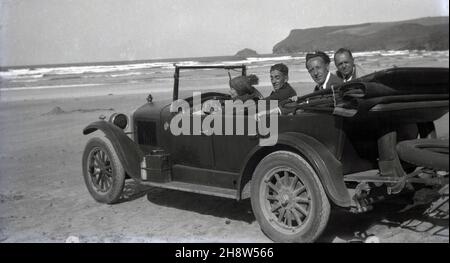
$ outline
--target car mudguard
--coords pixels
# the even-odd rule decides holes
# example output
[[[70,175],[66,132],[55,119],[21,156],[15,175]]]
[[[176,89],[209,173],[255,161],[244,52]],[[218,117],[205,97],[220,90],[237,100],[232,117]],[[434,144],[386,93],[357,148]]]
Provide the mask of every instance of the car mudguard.
[[[294,132],[288,132],[279,135],[278,140],[276,145],[271,147],[287,146],[296,150],[310,163],[317,173],[324,187],[326,194],[333,203],[341,207],[349,207],[351,203],[350,195],[346,187],[343,179],[342,164],[335,157],[322,143],[308,135]],[[240,189],[244,173],[244,171],[248,163],[255,154],[259,151],[264,150],[262,146],[257,145],[247,156],[244,167],[241,171],[241,175],[238,186]]]
[[[97,121],[90,124],[83,129],[83,134],[86,135],[91,133],[97,130],[101,130],[110,141],[114,148],[127,174],[131,177],[136,179],[140,179],[140,163],[144,155],[137,144],[126,135],[123,130],[111,123],[106,121]]]

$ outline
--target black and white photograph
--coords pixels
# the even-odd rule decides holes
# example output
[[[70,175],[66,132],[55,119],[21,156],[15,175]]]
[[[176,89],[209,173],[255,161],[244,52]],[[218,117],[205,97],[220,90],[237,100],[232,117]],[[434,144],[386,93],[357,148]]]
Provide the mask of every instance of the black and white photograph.
[[[220,243],[265,245],[246,250],[235,247],[232,257],[272,258],[274,252],[269,246],[279,243],[449,243],[449,4],[447,0],[188,0],[0,0],[0,243]],[[181,248],[172,257],[203,260],[221,257],[221,251],[198,251]]]

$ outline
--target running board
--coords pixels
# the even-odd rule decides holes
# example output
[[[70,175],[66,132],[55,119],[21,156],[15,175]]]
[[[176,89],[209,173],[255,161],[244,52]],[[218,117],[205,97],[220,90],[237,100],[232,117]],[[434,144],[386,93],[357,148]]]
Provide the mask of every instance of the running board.
[[[351,174],[344,175],[344,178],[343,178],[345,182],[364,182],[383,183],[397,183],[400,181],[400,177],[392,177],[382,176],[379,174],[379,170],[368,170],[370,171],[359,172]]]
[[[156,187],[175,190],[190,192],[194,193],[203,194],[233,199],[237,199],[237,190],[210,186],[194,184],[176,181],[173,181],[165,183],[159,183],[146,181],[141,181],[141,184]]]

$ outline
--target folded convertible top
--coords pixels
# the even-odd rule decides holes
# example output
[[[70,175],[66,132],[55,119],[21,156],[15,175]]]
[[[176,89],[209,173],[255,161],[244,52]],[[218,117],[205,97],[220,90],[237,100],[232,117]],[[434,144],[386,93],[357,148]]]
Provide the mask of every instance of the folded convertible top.
[[[370,74],[334,88],[339,92],[340,97],[350,97],[369,98],[386,96],[407,95],[432,94],[449,94],[449,85],[449,72],[448,68],[393,68]]]
[[[297,105],[291,105],[297,109],[318,110],[325,111],[330,110],[336,115],[347,117],[359,117],[366,116],[371,112],[386,112],[390,111],[392,116],[401,116],[397,114],[392,115],[393,112],[403,111],[402,118],[409,114],[415,114],[419,111],[424,111],[434,109],[438,111],[433,117],[440,115],[443,110],[448,109],[449,89],[449,68],[405,68],[392,68],[373,73],[343,84],[334,87],[330,89],[323,90],[300,97],[297,101]]]
[[[390,88],[394,92],[398,94],[429,94],[444,93],[448,94],[449,88],[448,89],[449,81],[449,68],[435,68],[413,67],[397,67],[376,72],[362,77],[355,80],[355,82],[366,83],[377,83],[382,84]],[[351,86],[354,82],[349,82]]]

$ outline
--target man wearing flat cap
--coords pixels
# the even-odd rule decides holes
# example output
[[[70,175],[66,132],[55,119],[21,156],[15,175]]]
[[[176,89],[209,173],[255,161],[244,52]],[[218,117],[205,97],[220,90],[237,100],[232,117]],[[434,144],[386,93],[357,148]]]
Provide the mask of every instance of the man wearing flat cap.
[[[335,75],[330,72],[329,69],[330,64],[330,60],[329,56],[325,53],[321,51],[317,51],[313,53],[308,53],[306,56],[306,67],[309,73],[312,78],[317,84],[314,89],[314,92],[325,89],[329,89],[335,85],[341,84],[343,81]]]

